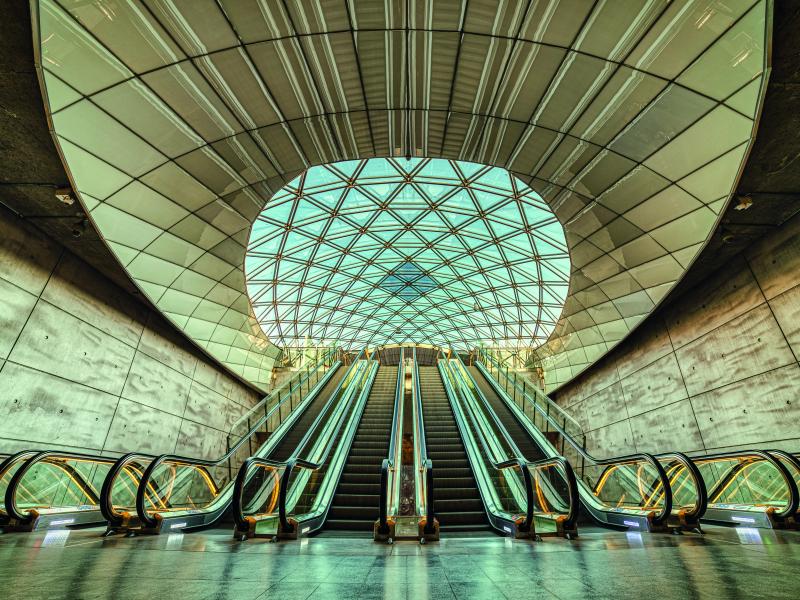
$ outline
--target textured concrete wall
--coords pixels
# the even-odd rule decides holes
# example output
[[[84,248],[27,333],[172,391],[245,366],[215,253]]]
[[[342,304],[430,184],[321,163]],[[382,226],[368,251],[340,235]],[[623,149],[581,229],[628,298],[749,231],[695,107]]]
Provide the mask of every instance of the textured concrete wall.
[[[160,315],[144,306],[69,252],[28,225],[2,212],[0,221],[0,452],[7,453],[26,448],[56,448],[115,454],[135,450],[151,453],[178,452],[189,456],[214,457],[225,451],[225,435],[234,421],[259,399],[256,393],[219,369],[164,322]]]
[[[556,400],[568,409],[589,433],[588,442],[594,452],[606,456],[633,451],[705,451],[754,447],[800,450],[800,232],[800,217],[795,218],[728,264],[714,276],[653,314],[646,323],[607,357],[555,394]]]

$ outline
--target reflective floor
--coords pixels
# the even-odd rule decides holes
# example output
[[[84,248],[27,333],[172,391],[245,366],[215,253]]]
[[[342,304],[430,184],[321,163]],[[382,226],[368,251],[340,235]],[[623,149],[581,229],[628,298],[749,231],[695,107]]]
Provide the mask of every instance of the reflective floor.
[[[586,529],[575,541],[548,538],[538,544],[495,537],[449,539],[423,546],[413,542],[399,542],[390,547],[363,539],[323,537],[273,544],[259,539],[241,543],[232,541],[229,530],[135,538],[99,538],[97,530],[0,535],[0,596],[8,599],[73,598],[87,599],[172,598],[302,599],[309,598],[487,598],[609,599],[734,598],[799,598],[800,533],[709,527],[705,536],[646,535]]]

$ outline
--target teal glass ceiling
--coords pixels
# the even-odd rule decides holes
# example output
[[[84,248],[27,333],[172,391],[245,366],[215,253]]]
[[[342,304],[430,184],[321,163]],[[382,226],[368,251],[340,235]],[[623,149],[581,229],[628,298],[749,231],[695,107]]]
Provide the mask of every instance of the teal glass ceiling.
[[[257,318],[268,338],[282,347],[335,341],[347,347],[412,342],[467,348],[481,343],[517,347],[539,346],[550,336],[560,316],[568,290],[570,263],[562,226],[539,195],[505,169],[452,160],[379,158],[314,166],[282,188],[269,201],[253,225],[245,263],[248,291]]]

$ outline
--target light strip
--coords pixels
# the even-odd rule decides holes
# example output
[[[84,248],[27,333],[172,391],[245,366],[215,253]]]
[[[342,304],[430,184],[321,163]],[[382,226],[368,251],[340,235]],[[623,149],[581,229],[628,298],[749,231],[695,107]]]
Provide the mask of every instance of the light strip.
[[[623,519],[623,524],[630,526],[639,528],[640,527],[640,523],[634,521],[624,520]]]

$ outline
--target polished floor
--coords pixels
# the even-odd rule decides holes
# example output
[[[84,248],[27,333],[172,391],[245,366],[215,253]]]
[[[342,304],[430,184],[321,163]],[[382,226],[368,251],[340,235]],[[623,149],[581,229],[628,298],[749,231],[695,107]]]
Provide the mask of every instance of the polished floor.
[[[97,530],[60,531],[32,534],[7,534],[0,536],[0,597],[12,599],[132,599],[136,598],[278,600],[330,598],[487,598],[599,599],[768,598],[800,598],[800,532],[778,532],[749,529],[708,528],[706,535],[669,536],[587,530],[575,541],[547,538],[539,544],[496,537],[454,538],[422,546],[414,542],[399,542],[391,546],[364,539],[321,537],[275,544],[256,539],[243,543],[232,541],[229,530],[135,538],[99,538]]]

